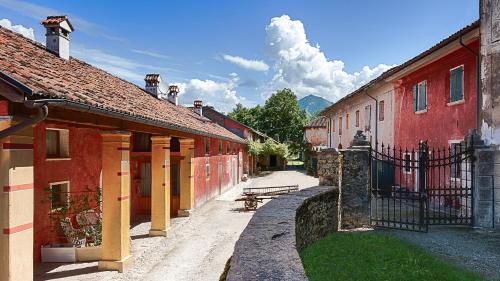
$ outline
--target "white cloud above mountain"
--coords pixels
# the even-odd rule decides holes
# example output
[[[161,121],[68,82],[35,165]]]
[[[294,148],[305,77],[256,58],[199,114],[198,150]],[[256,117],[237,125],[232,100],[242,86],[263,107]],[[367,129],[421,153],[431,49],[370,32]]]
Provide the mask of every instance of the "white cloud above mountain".
[[[279,17],[274,17],[266,28],[266,47],[268,54],[273,62],[274,75],[268,86],[268,91],[264,94],[264,98],[271,92],[285,87],[290,88],[300,97],[312,94],[318,95],[332,101],[335,101],[381,74],[393,66],[382,64],[373,67],[365,66],[359,72],[349,73],[344,70],[344,62],[340,60],[329,60],[321,50],[319,45],[313,46],[307,38],[303,23],[299,20],[293,20],[287,15],[283,15]]]
[[[226,54],[223,54],[223,59],[227,61],[245,69],[257,71],[266,71],[270,68],[269,67],[264,61],[260,60],[252,60],[243,58],[239,56],[234,56]]]
[[[12,25],[12,22],[8,19],[3,18],[5,19],[0,19],[0,26],[13,31],[22,35],[27,38],[32,39],[30,40],[35,40],[35,37],[33,28],[29,28],[22,25]]]

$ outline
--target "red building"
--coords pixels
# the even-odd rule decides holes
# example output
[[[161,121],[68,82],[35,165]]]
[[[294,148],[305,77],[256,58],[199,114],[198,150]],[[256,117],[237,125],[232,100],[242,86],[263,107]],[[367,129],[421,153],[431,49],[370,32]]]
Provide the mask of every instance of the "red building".
[[[80,215],[90,211],[102,217],[102,244],[96,251],[100,269],[125,271],[132,262],[129,233],[130,221],[145,215],[151,218],[150,235],[167,235],[171,216],[189,216],[191,211],[241,180],[246,141],[218,124],[177,104],[177,87],[171,85],[166,92],[161,89],[159,75],[146,75],[146,90],[69,56],[69,35],[73,28],[67,17],[48,17],[43,23],[47,30],[47,42],[46,46],[25,38],[4,28],[0,28],[0,149],[0,182],[4,191],[0,196],[1,215],[0,251],[3,257],[0,266],[0,280],[31,280],[33,276],[33,264],[40,261],[42,247],[71,242],[73,238],[67,235],[68,228],[75,233],[86,226],[77,221]],[[65,225],[53,215],[62,213],[70,222]]]
[[[479,21],[457,32],[430,49],[391,71],[386,79],[394,83],[394,108],[394,146],[406,148],[418,148],[419,141],[426,140],[431,148],[446,148],[462,141],[470,129],[476,128],[477,120],[477,91],[478,79],[477,56],[479,49]]]

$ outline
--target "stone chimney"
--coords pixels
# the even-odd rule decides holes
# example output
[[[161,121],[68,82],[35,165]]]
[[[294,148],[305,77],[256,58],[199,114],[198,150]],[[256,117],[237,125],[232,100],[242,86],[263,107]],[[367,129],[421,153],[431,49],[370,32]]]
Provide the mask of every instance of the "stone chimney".
[[[193,111],[201,116],[203,116],[202,110],[203,106],[203,104],[201,100],[195,100],[193,104],[194,104],[194,108]]]
[[[178,95],[179,91],[178,86],[174,85],[171,85],[169,86],[168,101],[177,106],[178,104]]]
[[[161,78],[159,74],[147,74],[145,77],[145,90],[153,96],[159,99],[166,99],[167,97],[166,93],[164,93],[162,87],[161,88],[162,82]]]
[[[70,52],[70,43],[69,34],[75,30],[69,21],[67,16],[49,16],[41,23],[46,29],[46,49],[62,58],[62,59],[69,60]]]

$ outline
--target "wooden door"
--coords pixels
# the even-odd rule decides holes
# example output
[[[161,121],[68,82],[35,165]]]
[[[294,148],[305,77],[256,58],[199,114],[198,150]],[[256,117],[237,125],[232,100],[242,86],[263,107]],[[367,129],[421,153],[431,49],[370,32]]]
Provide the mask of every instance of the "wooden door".
[[[178,162],[176,163],[171,163],[170,180],[171,184],[170,205],[170,211],[171,217],[175,217],[178,215],[178,211],[180,208],[180,166]]]

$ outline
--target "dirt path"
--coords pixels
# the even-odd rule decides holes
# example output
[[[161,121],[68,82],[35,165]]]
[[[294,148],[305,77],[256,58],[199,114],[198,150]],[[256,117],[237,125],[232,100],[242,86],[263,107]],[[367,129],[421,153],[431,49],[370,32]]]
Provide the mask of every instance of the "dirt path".
[[[101,281],[112,280],[146,280],[187,281],[198,280],[209,281],[218,279],[224,268],[225,263],[232,254],[235,243],[254,213],[237,211],[242,207],[243,203],[234,201],[241,193],[243,188],[247,186],[257,187],[261,186],[298,184],[300,188],[312,187],[318,184],[318,180],[295,171],[279,171],[260,177],[256,177],[229,190],[216,199],[209,202],[194,212],[189,219],[176,219],[172,221],[174,230],[173,236],[166,239],[161,237],[148,237],[149,222],[141,223],[131,228],[132,250],[134,257],[134,268],[123,274],[115,272],[97,272],[97,263],[62,264],[46,264],[39,268],[40,273],[35,276],[35,280],[97,280]]]
[[[376,230],[382,233],[395,236],[426,249],[433,254],[450,261],[455,264],[468,268],[470,270],[478,272],[490,280],[500,280],[500,232],[483,229],[475,229],[467,227],[439,226],[431,226],[428,233],[424,233],[395,230]]]

